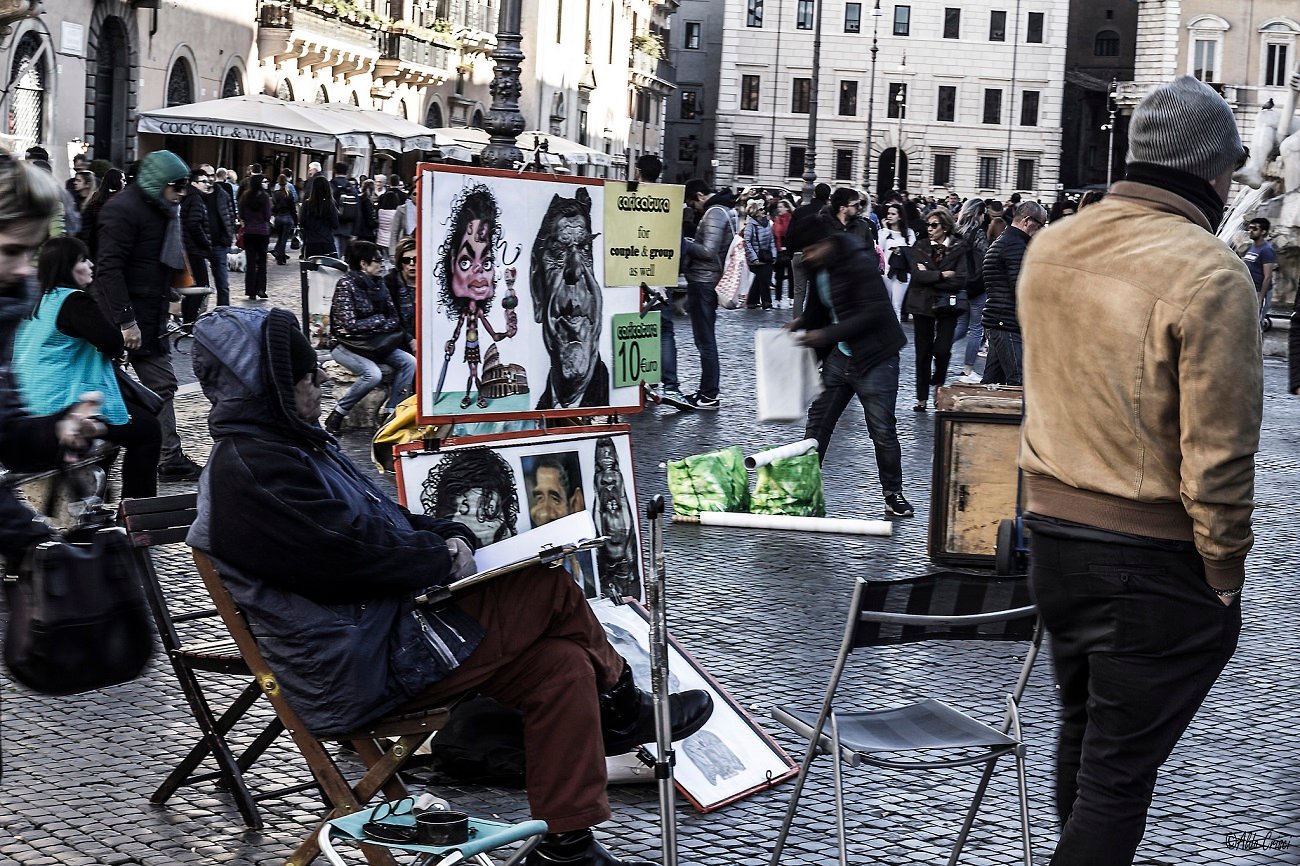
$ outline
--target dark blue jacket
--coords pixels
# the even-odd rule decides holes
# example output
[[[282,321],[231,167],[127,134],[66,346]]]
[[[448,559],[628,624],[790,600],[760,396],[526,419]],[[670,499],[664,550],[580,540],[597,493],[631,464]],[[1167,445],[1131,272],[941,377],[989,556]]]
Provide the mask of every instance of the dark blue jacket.
[[[795,326],[810,331],[819,331],[821,338],[815,347],[819,358],[824,359],[841,342],[847,343],[851,353],[850,366],[856,373],[863,374],[884,361],[896,357],[907,341],[903,330],[893,312],[892,304],[880,273],[874,250],[869,250],[863,238],[843,230],[828,237],[836,247],[823,268],[829,279],[831,300],[838,322],[822,302],[816,283],[820,269],[810,267],[809,284],[803,313]]]
[[[471,532],[457,523],[411,514],[392,501],[349,462],[326,431],[296,415],[290,378],[288,330],[299,326],[288,311],[223,307],[205,317],[195,330],[194,368],[213,407],[208,422],[215,444],[200,483],[198,516],[187,541],[213,558],[227,587],[243,611],[286,697],[313,732],[319,735],[349,732],[388,712],[446,676],[475,649],[484,632],[475,621],[452,605],[438,614],[418,612],[411,599],[423,589],[448,582],[452,560],[444,539],[454,535],[475,546]]]

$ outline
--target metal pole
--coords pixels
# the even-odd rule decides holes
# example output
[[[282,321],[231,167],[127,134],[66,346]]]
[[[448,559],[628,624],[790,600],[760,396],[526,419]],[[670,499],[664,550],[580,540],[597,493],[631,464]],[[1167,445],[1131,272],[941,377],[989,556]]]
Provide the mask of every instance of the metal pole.
[[[1113,77],[1108,93],[1108,103],[1109,117],[1107,126],[1109,134],[1108,146],[1107,187],[1109,188],[1112,183],[1113,169],[1114,165],[1113,158],[1115,135],[1116,107],[1116,97],[1117,81]]]
[[[864,188],[868,195],[875,195],[871,192],[870,183],[872,164],[874,106],[874,95],[876,83],[876,70],[878,47],[878,26],[881,15],[880,0],[876,0],[872,14],[873,20],[873,29],[871,49],[871,65],[867,125],[866,150],[864,159],[863,178]]]
[[[677,866],[677,836],[673,771],[675,756],[672,746],[669,692],[668,634],[665,585],[666,577],[663,531],[664,499],[658,494],[648,504],[646,513],[650,524],[651,555],[653,559],[653,569],[647,582],[647,595],[651,616],[651,667],[656,730],[657,759],[653,765],[659,788],[659,797],[663,866]]]
[[[502,0],[498,21],[497,45],[491,54],[494,62],[494,76],[490,86],[492,101],[484,127],[491,135],[490,142],[483,151],[482,160],[486,166],[513,170],[523,159],[522,153],[515,143],[515,139],[525,129],[525,120],[519,108],[521,63],[526,58],[521,49],[521,0]]]
[[[808,139],[805,154],[805,166],[803,177],[805,183],[802,193],[802,203],[807,204],[812,202],[814,194],[814,187],[817,177],[815,169],[816,155],[816,146],[820,77],[820,59],[823,4],[822,0],[815,0],[815,21],[812,65]]]

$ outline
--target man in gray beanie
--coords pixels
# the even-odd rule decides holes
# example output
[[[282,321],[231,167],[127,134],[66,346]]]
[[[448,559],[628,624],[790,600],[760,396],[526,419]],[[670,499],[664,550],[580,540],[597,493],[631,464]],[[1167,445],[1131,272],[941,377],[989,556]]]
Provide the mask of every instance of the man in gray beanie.
[[[1032,551],[1030,577],[1052,645],[1062,711],[1057,757],[1056,800],[1062,830],[1052,866],[1128,866],[1140,842],[1159,770],[1235,650],[1241,625],[1240,599],[1252,537],[1253,454],[1257,451],[1262,409],[1262,362],[1253,284],[1246,266],[1215,236],[1233,171],[1245,157],[1232,112],[1216,91],[1186,75],[1147,94],[1131,117],[1128,171],[1103,202],[1039,233],[1025,257],[1018,287],[1018,313],[1024,340],[1025,415],[1021,457]]]

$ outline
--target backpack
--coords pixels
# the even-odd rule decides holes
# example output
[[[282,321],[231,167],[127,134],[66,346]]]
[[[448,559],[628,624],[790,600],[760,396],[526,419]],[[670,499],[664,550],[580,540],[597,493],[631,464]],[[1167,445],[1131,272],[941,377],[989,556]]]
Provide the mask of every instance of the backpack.
[[[340,225],[355,226],[361,222],[362,216],[359,193],[350,190],[340,194],[338,198],[339,218]]]

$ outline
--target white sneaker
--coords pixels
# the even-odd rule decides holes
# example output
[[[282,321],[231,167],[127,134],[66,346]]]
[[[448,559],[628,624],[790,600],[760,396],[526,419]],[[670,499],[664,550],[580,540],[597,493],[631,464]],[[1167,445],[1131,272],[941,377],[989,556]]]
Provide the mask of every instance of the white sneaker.
[[[964,384],[981,384],[982,380],[982,376],[977,373],[970,373],[958,377],[957,381]]]

